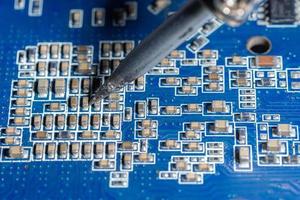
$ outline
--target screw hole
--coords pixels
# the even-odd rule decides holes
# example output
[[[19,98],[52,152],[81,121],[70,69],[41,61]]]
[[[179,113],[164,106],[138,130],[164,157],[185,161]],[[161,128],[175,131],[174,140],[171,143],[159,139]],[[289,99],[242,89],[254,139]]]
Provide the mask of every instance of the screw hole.
[[[252,53],[253,54],[265,54],[269,53],[272,48],[272,44],[270,40],[268,38],[261,36],[257,36],[250,38],[247,43],[247,47],[248,51]]]

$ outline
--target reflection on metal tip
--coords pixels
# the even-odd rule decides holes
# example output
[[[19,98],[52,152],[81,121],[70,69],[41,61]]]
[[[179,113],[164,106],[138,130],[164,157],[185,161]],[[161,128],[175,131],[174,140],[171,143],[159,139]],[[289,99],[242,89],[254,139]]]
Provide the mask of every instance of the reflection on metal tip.
[[[94,104],[98,102],[96,101],[100,101],[100,99],[94,96],[95,97],[91,97],[91,101],[90,99],[89,105],[93,105]]]

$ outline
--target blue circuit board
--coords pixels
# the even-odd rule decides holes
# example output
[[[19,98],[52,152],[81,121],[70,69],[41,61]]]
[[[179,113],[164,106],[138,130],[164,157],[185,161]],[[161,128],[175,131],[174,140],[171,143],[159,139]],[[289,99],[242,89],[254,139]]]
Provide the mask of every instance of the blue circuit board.
[[[184,4],[184,0],[169,1],[163,9],[155,10],[152,0],[127,1],[123,0],[95,0],[91,1],[77,0],[5,0],[0,3],[0,74],[2,80],[0,84],[0,189],[1,199],[200,199],[297,199],[300,192],[300,142],[299,138],[300,108],[299,29],[296,22],[286,25],[267,20],[261,13],[254,13],[244,25],[233,29],[217,20],[210,22],[208,29],[203,28],[192,38],[173,52],[150,72],[97,106],[90,106],[87,102],[93,83],[97,76],[103,79],[111,73],[113,67],[136,45],[172,13]],[[263,41],[269,45],[267,54],[259,55],[249,52],[252,38],[253,43]],[[136,15],[124,21],[122,17],[129,3],[136,6]],[[119,19],[113,18],[116,13]]]

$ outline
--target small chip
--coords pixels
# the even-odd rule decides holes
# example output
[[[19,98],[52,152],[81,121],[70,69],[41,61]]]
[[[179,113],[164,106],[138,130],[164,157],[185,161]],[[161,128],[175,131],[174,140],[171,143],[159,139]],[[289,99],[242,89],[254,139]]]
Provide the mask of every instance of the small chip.
[[[180,160],[178,161],[177,161],[175,165],[177,167],[175,169],[178,171],[183,171],[187,170],[188,165],[186,161]]]
[[[48,75],[51,76],[56,76],[57,74],[58,66],[58,62],[54,61],[52,61],[48,63]]]
[[[89,124],[89,115],[83,114],[85,115],[81,115],[80,118],[80,125],[82,129],[87,129]]]
[[[62,76],[64,76],[68,75],[69,67],[69,62],[67,61],[62,61],[60,64],[60,71]]]
[[[220,78],[219,74],[215,73],[211,73],[208,75],[208,79],[211,81],[219,81],[220,79]]]
[[[176,140],[167,140],[163,143],[165,148],[170,149],[175,149],[179,147],[179,142],[178,144]]]
[[[238,80],[237,78],[235,82],[234,80],[234,85],[238,87],[246,87],[250,86],[251,82],[248,80],[244,78],[238,78]]]
[[[153,99],[149,100],[148,104],[149,108],[149,112],[152,114],[157,114],[158,112],[158,100],[156,99]]]
[[[144,128],[155,128],[156,126],[156,125],[155,121],[149,120],[142,120],[140,124],[141,127]]]
[[[244,58],[239,56],[233,56],[232,59],[232,63],[235,65],[244,65]]]
[[[56,127],[59,129],[63,129],[65,125],[65,115],[57,115],[56,118]]]
[[[109,160],[100,160],[96,163],[94,164],[99,168],[103,169],[107,169],[111,168]]]
[[[124,153],[126,154],[123,154],[122,160],[123,168],[128,169],[132,168],[131,167],[132,161],[132,154],[128,153]]]
[[[22,146],[13,146],[9,147],[9,157],[12,158],[16,159],[19,158],[23,158],[23,156],[24,150]]]
[[[214,50],[206,49],[204,50],[203,50],[198,53],[201,58],[208,59],[215,59],[217,58],[217,54]]]
[[[187,85],[189,86],[184,86],[180,88],[180,92],[184,94],[194,94],[195,92],[195,88],[193,86]]]
[[[238,153],[238,161],[240,164],[240,166],[238,167],[243,168],[249,168],[250,166],[250,148],[248,147],[243,146],[239,148]]]
[[[259,67],[266,67],[277,68],[278,62],[277,57],[273,56],[256,56],[256,65]]]
[[[123,8],[117,8],[113,10],[113,25],[116,26],[124,26],[126,25],[127,15],[126,10]]]
[[[187,111],[190,112],[199,112],[201,109],[200,105],[196,104],[188,104],[187,107]]]
[[[105,25],[105,20],[106,12],[104,8],[93,8],[92,11],[92,26],[96,27],[100,27]]]
[[[75,138],[74,137],[74,133],[67,131],[61,131],[57,133],[56,134],[56,138],[58,139],[67,140]]]
[[[92,149],[92,143],[84,143],[82,146],[82,153],[84,158],[90,158],[91,157]]]
[[[117,131],[113,130],[109,130],[107,131],[106,131],[104,136],[106,137],[104,138],[111,139],[115,139],[119,137],[119,133]]]
[[[136,105],[136,112],[139,117],[144,117],[145,115],[145,103],[143,102],[137,102]]]
[[[300,82],[291,82],[291,85],[292,89],[296,90],[300,90]]]
[[[79,143],[72,143],[70,149],[71,147],[71,153],[73,158],[76,157],[77,159],[79,152],[79,147],[80,149]]]
[[[38,129],[39,130],[40,129],[42,124],[42,120],[41,115],[37,115],[33,116],[33,125],[34,129]]]
[[[49,108],[50,111],[61,111],[63,107],[64,106],[60,103],[50,103]]]
[[[220,90],[220,86],[219,83],[215,82],[211,82],[210,84],[209,82],[208,88],[209,90],[216,91]]]
[[[125,108],[124,119],[124,120],[129,121],[131,121],[132,117],[132,112],[131,108]]]
[[[157,14],[158,14],[163,10],[168,7],[171,3],[171,0],[153,0],[153,1],[148,7],[148,8],[152,13],[156,15]]]
[[[219,73],[221,71],[221,67],[217,66],[208,66],[210,67],[206,67],[205,70],[206,73]]]
[[[224,101],[218,100],[214,100],[213,102],[212,100],[211,107],[211,111],[214,112],[223,112],[223,113],[227,111],[227,109],[226,102]]]
[[[70,11],[69,18],[69,27],[72,28],[81,28],[83,25],[83,11],[84,10],[74,9]]]
[[[300,79],[300,71],[292,71],[291,74],[291,78],[294,79]]]
[[[133,150],[134,146],[132,142],[128,141],[124,141],[123,143],[122,141],[121,148],[124,150]]]
[[[15,144],[16,140],[15,141],[15,137],[5,137],[4,142],[6,145],[11,145]]]
[[[169,57],[173,59],[180,59],[184,58],[185,54],[183,51],[175,50],[174,50],[170,53]]]
[[[35,133],[35,138],[38,139],[47,139],[48,137],[48,132],[44,131],[39,131]]]
[[[166,106],[165,109],[165,113],[171,115],[179,114],[180,112],[180,108],[176,106]]]
[[[59,158],[66,158],[68,153],[68,144],[66,143],[59,143],[58,146],[58,152]]]
[[[199,177],[199,174],[193,173],[189,172],[191,173],[187,173],[185,176],[185,180],[184,181],[190,182],[194,182],[198,181]]]
[[[27,80],[18,80],[17,85],[18,88],[23,88],[31,86],[30,85],[29,81]]]
[[[107,155],[110,159],[111,158],[115,157],[116,149],[115,143],[108,143],[107,146]]]
[[[31,92],[29,90],[23,89],[18,89],[16,93],[17,96],[22,97],[30,97],[31,96]]]
[[[35,16],[33,17],[41,16],[43,11],[43,0],[31,0],[29,4],[28,13],[29,16]]]
[[[138,3],[135,1],[129,1],[125,3],[125,7],[127,15],[127,20],[135,20],[137,19],[138,11]]]
[[[131,42],[125,42],[124,47],[125,45],[124,50],[125,55],[127,55],[133,50],[134,46],[135,45]]]
[[[144,88],[145,81],[144,76],[142,76],[138,78],[135,80],[135,88],[138,90],[143,90]]]
[[[71,47],[69,44],[66,44],[62,45],[62,57],[67,59],[68,58],[70,57]]]
[[[102,155],[104,151],[104,144],[102,143],[96,143],[94,146],[94,152],[96,157],[98,158],[102,157]]]
[[[268,3],[268,10],[269,22],[273,25],[277,25],[294,24],[296,21],[296,10],[295,5],[296,7],[295,0],[269,0]]]
[[[118,114],[114,114],[110,117],[112,118],[111,121],[112,128],[118,129],[120,126],[120,115]]]
[[[27,121],[28,122],[24,117],[15,117],[13,120],[14,125],[19,125],[20,126],[27,125]]]
[[[44,146],[45,145],[41,143],[37,143],[36,145],[35,143],[34,150],[34,154],[36,158],[41,158],[43,154]]]
[[[196,130],[197,131],[202,129],[202,125],[201,122],[192,122],[189,124],[189,128],[192,130]]]
[[[292,131],[293,133],[292,126],[289,124],[278,124],[277,127],[277,134],[281,136],[291,136]]]
[[[122,43],[118,42],[114,42],[113,45],[113,56],[116,57],[120,57],[122,55],[123,51],[123,47]]]
[[[109,57],[112,49],[112,47],[111,43],[105,42],[103,42],[101,46],[101,48],[102,54],[101,52],[102,57]],[[109,65],[109,60],[103,60],[101,61],[102,65]]]
[[[90,80],[85,78],[85,79],[82,80],[82,92],[85,93],[89,93],[90,87]]]
[[[46,62],[39,61],[37,64],[37,72],[38,76],[45,76],[46,70],[46,66],[47,66]]]
[[[187,149],[190,151],[196,151],[200,150],[201,147],[200,146],[198,142],[189,142],[187,146]]]
[[[189,130],[184,133],[184,137],[187,139],[198,139],[199,138],[199,134],[192,130]]]
[[[56,98],[57,97],[64,97],[65,93],[65,79],[56,79],[55,82],[55,86],[54,90]]]
[[[138,158],[140,162],[148,162],[153,159],[152,156],[147,153],[139,153]]]
[[[14,0],[14,9],[17,10],[22,10],[26,7],[25,6],[26,1],[24,0]]]
[[[49,83],[47,79],[39,79],[37,85],[37,92],[40,98],[41,97],[47,97],[49,88]]]
[[[20,135],[20,132],[17,128],[13,127],[7,127],[5,130],[5,134],[8,135]]]
[[[28,110],[25,108],[16,108],[14,112],[15,115],[20,116],[25,116],[29,114]]]
[[[199,84],[199,80],[198,77],[188,77],[186,80],[186,84],[193,85],[198,85]]]
[[[79,63],[77,67],[76,71],[78,74],[82,74],[85,75],[90,73],[91,71],[91,64],[87,62],[81,62],[83,63]]]
[[[274,152],[280,152],[281,148],[281,142],[278,140],[268,140],[267,143],[267,151]]]
[[[78,98],[75,96],[71,96],[69,99],[69,106],[71,109],[72,110],[77,110],[78,102]]]
[[[57,59],[59,57],[60,51],[59,53],[60,49],[58,44],[52,44],[50,47],[50,57],[54,59]]]
[[[167,85],[171,85],[176,86],[174,85],[179,85],[180,82],[178,78],[174,77],[167,77],[167,78],[163,80],[163,84]]]
[[[155,137],[155,131],[154,131],[151,129],[143,129],[143,130],[139,132],[139,135],[142,137],[148,138],[151,137]]]
[[[91,120],[91,124],[94,129],[99,129],[100,125],[100,115],[98,114],[96,114],[92,116]]]
[[[75,129],[77,124],[77,116],[75,115],[69,115],[68,118],[68,125],[70,129]]]
[[[217,132],[228,132],[229,128],[229,122],[226,120],[215,120],[214,125],[214,131]]]
[[[56,145],[55,143],[48,143],[46,149],[47,155],[49,159],[53,159],[55,157]]]
[[[46,129],[52,129],[53,123],[53,115],[49,114],[48,114],[44,116],[44,125]]]
[[[82,110],[88,110],[89,108],[89,97],[82,97],[81,102],[81,106]]]
[[[15,101],[15,105],[18,106],[28,106],[29,104],[29,100],[28,100],[25,98],[17,98]]]

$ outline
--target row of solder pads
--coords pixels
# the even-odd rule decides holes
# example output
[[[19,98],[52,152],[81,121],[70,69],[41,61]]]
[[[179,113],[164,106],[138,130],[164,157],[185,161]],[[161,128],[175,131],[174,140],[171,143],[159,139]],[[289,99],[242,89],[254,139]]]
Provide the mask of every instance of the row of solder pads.
[[[47,159],[45,160],[63,159],[95,159],[93,164],[93,168],[96,169],[110,170],[115,168],[116,162],[116,152],[123,152],[121,156],[121,161],[122,169],[127,170],[131,169],[133,163],[150,163],[154,162],[155,157],[151,154],[144,152],[138,152],[139,148],[139,144],[128,141],[118,143],[112,142],[102,143],[104,142],[74,142],[69,144],[65,142],[55,143],[52,142],[48,143],[35,143],[33,147],[32,158],[36,160],[40,160]],[[28,149],[26,149],[21,146],[11,146],[11,147],[4,149],[4,153],[5,159],[28,159],[29,155]]]
[[[41,130],[43,124],[43,129],[46,130],[52,130],[53,128],[54,120],[55,118],[55,129],[60,130],[62,130],[67,129],[65,125],[67,120],[67,127],[68,129],[75,130],[77,127],[77,123],[78,125],[80,130],[86,130],[90,128],[94,130],[99,130],[101,125],[116,130],[120,128],[121,119],[121,115],[119,114],[103,114],[101,119],[101,114],[94,114],[90,116],[87,114],[81,114],[79,117],[75,114],[63,115],[65,114],[57,114],[54,118],[54,115],[50,114],[46,114],[43,116],[43,120],[42,121],[42,116],[38,114],[37,114],[33,116],[32,120],[32,124],[33,130]]]

